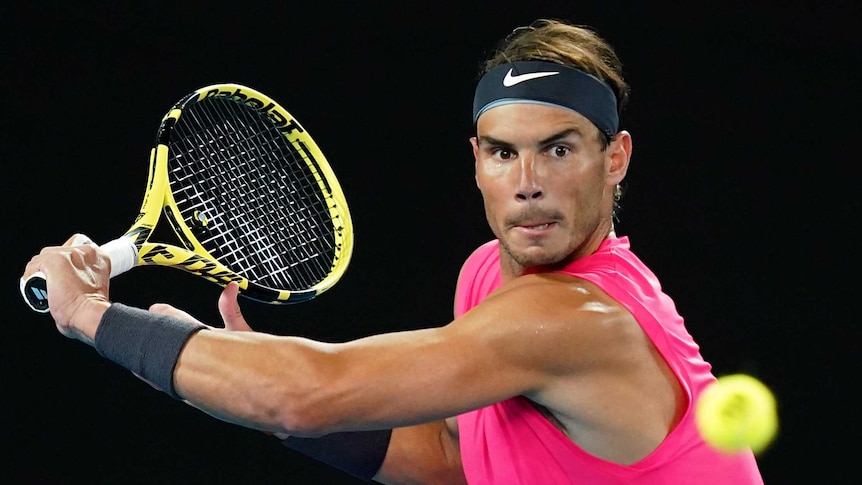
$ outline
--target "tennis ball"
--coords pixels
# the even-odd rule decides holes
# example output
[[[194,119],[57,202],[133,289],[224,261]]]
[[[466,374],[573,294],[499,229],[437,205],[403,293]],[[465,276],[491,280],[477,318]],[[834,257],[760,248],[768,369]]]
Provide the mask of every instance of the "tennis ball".
[[[721,451],[732,453],[749,447],[755,454],[764,450],[772,441],[777,433],[778,427],[777,405],[774,395],[767,386],[754,377],[744,374],[733,374],[720,377],[706,388],[696,403],[695,414],[696,423],[700,433],[706,442]]]

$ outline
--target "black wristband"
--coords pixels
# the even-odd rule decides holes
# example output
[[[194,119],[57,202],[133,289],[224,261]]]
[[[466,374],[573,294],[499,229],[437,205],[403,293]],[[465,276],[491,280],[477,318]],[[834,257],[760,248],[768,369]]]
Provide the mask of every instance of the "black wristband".
[[[379,470],[386,455],[391,436],[391,429],[369,431],[333,433],[319,438],[304,438],[291,436],[282,441],[284,445],[365,481],[370,481]]]
[[[190,337],[196,332],[206,327],[200,324],[150,312],[117,303],[113,303],[103,315],[94,339],[95,348],[100,355],[124,367],[175,398],[179,399],[173,384],[173,373],[181,351]]]

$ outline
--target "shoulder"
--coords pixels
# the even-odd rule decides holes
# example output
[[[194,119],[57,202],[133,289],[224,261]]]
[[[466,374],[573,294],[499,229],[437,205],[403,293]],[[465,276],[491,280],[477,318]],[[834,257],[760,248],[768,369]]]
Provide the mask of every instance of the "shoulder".
[[[548,316],[584,316],[596,313],[609,314],[620,310],[624,310],[622,306],[594,283],[584,278],[575,275],[559,273],[537,273],[522,276],[504,284],[487,298],[487,302],[506,307],[512,307],[513,312],[519,309]]]
[[[574,276],[555,273],[542,273],[522,276],[506,283],[492,293],[456,323],[486,338],[489,343],[496,342],[530,365],[542,367],[546,364],[557,370],[569,371],[585,362],[595,362],[600,355],[611,355],[623,346],[642,340],[642,331],[632,315],[620,304],[591,282]]]

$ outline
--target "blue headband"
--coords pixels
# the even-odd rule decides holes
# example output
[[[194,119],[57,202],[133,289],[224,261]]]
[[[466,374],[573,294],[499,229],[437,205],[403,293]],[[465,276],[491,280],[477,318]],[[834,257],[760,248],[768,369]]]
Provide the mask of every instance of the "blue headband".
[[[474,125],[481,114],[494,107],[514,103],[525,103],[546,104],[573,110],[590,120],[598,129],[611,138],[617,133],[619,123],[616,98],[611,88],[604,82],[593,76],[575,68],[544,61],[516,61],[495,67],[484,75],[479,82],[476,89],[473,106],[473,119]]]

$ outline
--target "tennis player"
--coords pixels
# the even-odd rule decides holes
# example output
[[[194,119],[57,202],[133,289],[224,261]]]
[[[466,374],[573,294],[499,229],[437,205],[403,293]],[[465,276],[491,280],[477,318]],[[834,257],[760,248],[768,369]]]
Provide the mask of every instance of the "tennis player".
[[[629,237],[615,234],[614,218],[633,148],[631,133],[620,129],[620,114],[630,92],[614,49],[591,29],[557,21],[540,20],[507,36],[488,62],[476,89],[473,108],[475,177],[494,239],[478,247],[464,262],[457,284],[454,320],[435,328],[378,335],[338,344],[252,332],[239,310],[236,284],[227,285],[218,303],[225,329],[204,325],[180,310],[162,303],[144,311],[111,301],[108,291],[108,263],[98,250],[88,246],[47,248],[27,265],[24,276],[41,269],[58,290],[50,293],[51,313],[61,333],[95,346],[97,351],[165,392],[223,420],[274,434],[294,449],[363,479],[387,483],[556,484],[762,484],[757,462],[751,451],[724,455],[706,444],[697,431],[692,410],[699,395],[716,378],[655,274],[632,252]]]

